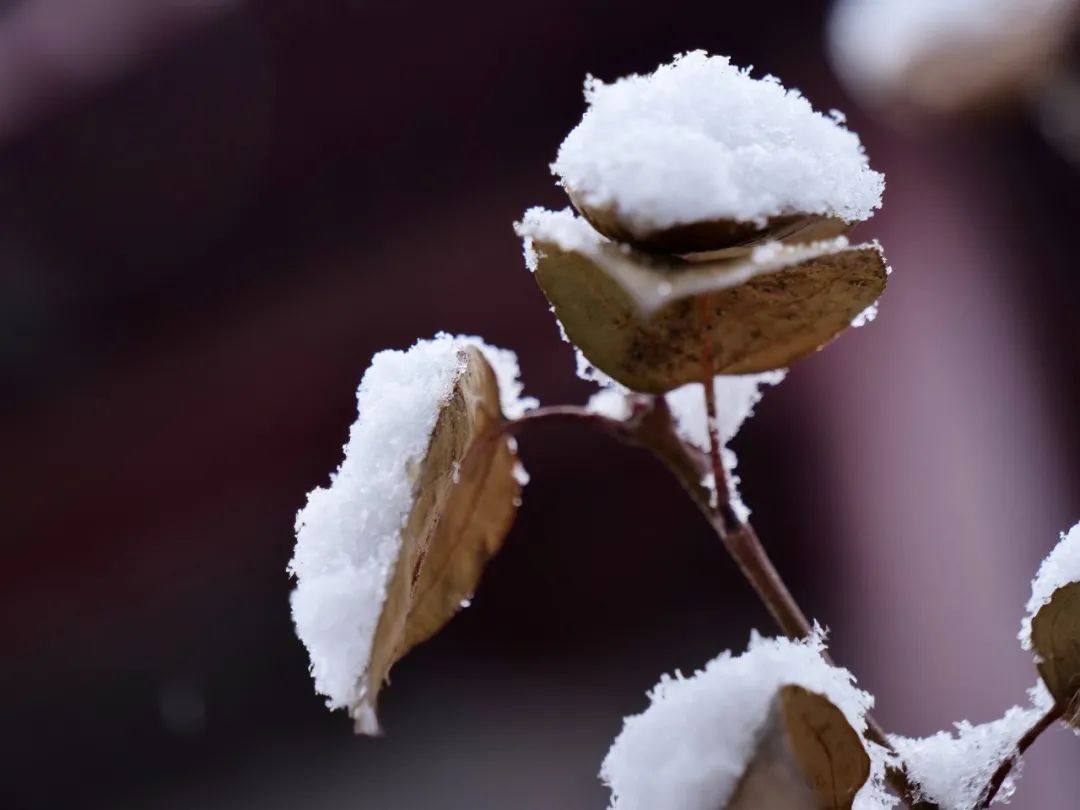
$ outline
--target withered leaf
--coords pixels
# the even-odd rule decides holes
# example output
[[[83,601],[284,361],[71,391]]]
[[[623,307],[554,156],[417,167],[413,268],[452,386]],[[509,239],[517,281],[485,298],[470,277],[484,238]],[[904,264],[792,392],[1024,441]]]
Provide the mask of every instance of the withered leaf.
[[[1055,590],[1049,602],[1040,608],[1032,618],[1031,633],[1032,647],[1039,657],[1038,670],[1049,691],[1057,701],[1074,706],[1080,689],[1080,582],[1074,582]],[[1075,726],[1076,716],[1068,718]]]
[[[842,712],[825,697],[797,685],[788,685],[779,689],[772,705],[769,718],[760,735],[756,752],[725,810],[850,810],[856,794],[870,776],[870,760],[859,734],[850,726]]]
[[[425,456],[415,471],[415,500],[402,535],[402,543],[374,637],[367,677],[369,688],[356,712],[359,731],[377,731],[375,722],[364,723],[365,714],[373,721],[378,692],[392,665],[413,647],[438,632],[473,594],[487,561],[499,550],[514,520],[520,487],[513,473],[517,460],[509,440],[490,431],[502,418],[498,387],[493,370],[476,347],[466,347],[461,353],[464,363],[451,395],[439,413]]]
[[[767,219],[764,225],[732,219],[712,219],[657,229],[644,233],[630,227],[613,207],[586,206],[573,191],[568,190],[571,201],[584,218],[600,233],[618,242],[629,244],[644,252],[673,255],[724,258],[746,255],[753,247],[771,241],[808,242],[832,238],[846,233],[851,227],[843,219],[816,214],[800,213],[775,216]]]
[[[827,343],[881,295],[887,281],[882,253],[874,246],[839,247],[834,243],[781,247],[758,259],[753,256],[704,262],[652,256],[607,242],[588,250],[566,250],[554,243],[537,239],[533,245],[537,255],[535,276],[570,339],[594,366],[632,390],[659,394],[715,374],[745,374],[783,368]]]

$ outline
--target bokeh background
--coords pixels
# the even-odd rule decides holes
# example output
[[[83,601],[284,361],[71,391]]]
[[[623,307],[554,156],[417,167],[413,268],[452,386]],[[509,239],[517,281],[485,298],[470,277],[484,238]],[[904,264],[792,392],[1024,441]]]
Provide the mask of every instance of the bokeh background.
[[[518,351],[529,391],[547,402],[579,402],[589,395],[524,264],[510,225],[529,204],[564,205],[546,166],[582,111],[581,82],[587,72],[609,80],[699,46],[780,76],[822,109],[843,108],[888,182],[885,209],[857,233],[882,239],[894,269],[878,320],[796,367],[735,442],[757,528],[809,613],[831,628],[834,654],[878,696],[880,720],[893,731],[924,735],[959,719],[990,720],[1023,697],[1036,672],[1014,639],[1033,572],[1060,532],[1080,518],[1080,365],[1075,244],[1080,178],[1023,111],[959,124],[899,125],[868,116],[836,83],[824,50],[825,4],[665,2],[430,3],[353,0],[26,0],[0,4],[0,628],[0,808],[35,808],[603,808],[608,798],[595,773],[624,716],[641,710],[660,672],[693,669],[770,622],[693,508],[647,457],[584,431],[544,429],[521,442],[532,480],[510,540],[469,609],[397,667],[381,706],[387,737],[361,740],[315,696],[288,616],[286,567],[296,509],[339,462],[359,379],[373,352],[443,330],[474,333]],[[1080,742],[1056,731],[1034,746],[1014,807],[1075,807]]]

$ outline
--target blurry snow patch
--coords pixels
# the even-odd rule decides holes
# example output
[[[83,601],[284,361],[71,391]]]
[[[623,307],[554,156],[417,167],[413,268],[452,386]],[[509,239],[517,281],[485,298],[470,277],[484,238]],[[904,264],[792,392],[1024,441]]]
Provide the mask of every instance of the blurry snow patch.
[[[956,723],[954,733],[942,731],[930,737],[915,739],[892,735],[889,740],[902,761],[909,776],[918,788],[918,798],[935,803],[943,810],[970,810],[976,806],[995,771],[1002,762],[1015,755],[1019,739],[1053,705],[1053,699],[1041,682],[1028,691],[1031,705],[1024,708],[1013,706],[999,720],[977,725],[964,721]],[[995,802],[1007,803],[1015,790],[1015,779],[1019,777],[1020,769],[1015,767],[996,795]]]
[[[1057,589],[1074,582],[1080,581],[1080,523],[1076,523],[1067,533],[1061,533],[1059,542],[1043,561],[1032,583],[1032,594],[1026,606],[1027,614],[1023,620],[1018,637],[1024,649],[1031,650],[1031,622],[1038,611],[1049,602]]]
[[[727,476],[732,506],[740,520],[745,521],[751,512],[742,501],[738,489],[739,479],[735,472],[738,458],[728,446],[763,395],[763,387],[780,384],[786,374],[785,369],[751,375],[715,377],[714,384],[717,406],[717,430],[722,449],[722,459]],[[686,440],[703,450],[709,450],[709,435],[704,392],[701,383],[692,383],[668,393],[666,397],[680,435]]]
[[[1064,26],[1075,5],[1074,0],[836,0],[828,24],[828,39],[835,67],[845,80],[869,94],[884,91],[907,78],[909,72],[927,58],[951,54],[953,59],[982,53],[988,62],[998,57],[1004,42],[1026,40],[1037,50],[1041,41],[1047,49],[1053,47],[1053,39],[1044,35],[1058,23]],[[947,81],[949,76],[939,76],[937,81]]]
[[[609,388],[604,388],[591,396],[586,405],[586,411],[619,421],[624,421],[630,416],[631,410],[626,394],[622,391]]]
[[[767,217],[795,213],[815,213],[854,221],[867,219],[880,205],[884,176],[870,169],[859,138],[836,118],[816,112],[798,91],[785,89],[775,77],[754,78],[722,56],[711,56],[700,50],[683,54],[647,75],[632,75],[608,84],[590,76],[585,82],[586,113],[562,143],[551,169],[585,206],[615,209],[623,222],[636,234],[702,220],[723,219],[763,223]]]
[[[758,735],[767,720],[771,703],[781,686],[798,685],[829,698],[860,736],[867,729],[866,714],[874,702],[872,696],[856,687],[851,672],[830,665],[823,659],[824,640],[820,628],[807,640],[763,639],[753,633],[747,653],[734,657],[725,652],[690,678],[664,676],[649,694],[651,705],[641,714],[629,717],[602,764],[601,777],[612,790],[611,810],[716,810],[726,805],[755,752]],[[872,762],[871,777],[855,797],[854,810],[869,810],[894,806],[882,783],[888,755],[879,746],[867,744]]]
[[[407,351],[386,350],[376,354],[361,381],[357,393],[358,415],[344,447],[345,458],[327,486],[314,489],[296,518],[296,545],[288,569],[298,582],[290,600],[297,634],[309,651],[316,691],[326,696],[329,708],[350,708],[360,701],[366,689],[364,677],[377,624],[401,544],[401,533],[412,507],[417,467],[423,459],[439,413],[463,368],[459,352],[469,345],[478,348],[496,372],[504,413],[513,419],[537,404],[532,398],[522,398],[515,354],[489,346],[478,338],[440,334],[431,340],[421,340]]]

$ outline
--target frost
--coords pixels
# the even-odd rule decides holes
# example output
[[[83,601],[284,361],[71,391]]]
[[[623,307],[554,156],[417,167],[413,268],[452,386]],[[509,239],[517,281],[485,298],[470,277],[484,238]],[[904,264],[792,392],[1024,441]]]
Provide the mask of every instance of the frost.
[[[296,546],[288,569],[298,582],[290,600],[297,633],[309,651],[316,691],[326,696],[330,708],[348,708],[362,700],[366,687],[363,679],[381,609],[401,545],[401,533],[413,505],[415,472],[423,459],[439,413],[450,394],[462,367],[459,351],[468,345],[479,348],[497,375],[504,413],[511,418],[536,405],[535,400],[522,398],[516,357],[512,352],[488,346],[477,338],[440,334],[431,340],[421,340],[407,351],[386,350],[375,355],[357,391],[358,416],[344,448],[345,458],[328,486],[314,489],[296,519]]]
[[[798,685],[829,698],[860,736],[867,730],[866,714],[874,698],[856,687],[851,672],[830,665],[823,659],[824,637],[819,629],[807,640],[764,639],[753,633],[747,652],[736,657],[723,653],[690,678],[664,676],[649,694],[651,705],[641,714],[625,719],[624,727],[603,762],[600,776],[612,791],[611,810],[716,810],[726,805],[755,752],[758,735],[766,721],[772,700],[781,686]],[[854,810],[869,810],[894,806],[882,783],[888,755],[873,744],[866,746],[872,762],[871,777],[855,797]]]
[[[551,169],[586,206],[616,209],[620,217],[638,236],[655,229],[704,220],[725,219],[760,223],[771,216],[798,213],[820,214],[854,221],[867,219],[879,205],[884,183],[882,175],[870,169],[859,138],[836,119],[816,112],[798,91],[785,89],[775,77],[754,78],[724,57],[694,51],[678,56],[649,75],[632,75],[608,84],[589,76],[584,87],[588,110],[563,142]]]
[[[738,491],[739,478],[735,473],[737,462],[736,455],[727,445],[735,436],[762,396],[764,386],[780,384],[787,372],[780,370],[751,375],[735,376],[717,376],[714,380],[717,408],[717,430],[722,448],[721,455],[728,481],[731,504],[740,520],[748,520],[750,511],[742,501]],[[692,383],[668,393],[666,397],[680,435],[686,440],[704,450],[710,448],[704,391],[700,383]]]
[[[1003,761],[1015,755],[1019,739],[1052,705],[1053,699],[1041,682],[1028,691],[1031,705],[1024,708],[1013,706],[999,720],[977,725],[964,721],[956,723],[954,733],[942,731],[930,737],[915,739],[890,735],[890,741],[902,761],[908,774],[917,786],[919,799],[934,802],[943,810],[970,810],[977,805],[994,772]],[[1020,774],[1016,766],[995,797],[996,802],[1007,802],[1015,790],[1015,780]]]
[[[1076,523],[1067,533],[1061,533],[1059,542],[1042,563],[1032,583],[1032,594],[1026,606],[1027,614],[1023,620],[1018,637],[1024,649],[1031,650],[1031,623],[1035,615],[1044,605],[1048,604],[1056,590],[1073,582],[1080,581],[1080,523]]]

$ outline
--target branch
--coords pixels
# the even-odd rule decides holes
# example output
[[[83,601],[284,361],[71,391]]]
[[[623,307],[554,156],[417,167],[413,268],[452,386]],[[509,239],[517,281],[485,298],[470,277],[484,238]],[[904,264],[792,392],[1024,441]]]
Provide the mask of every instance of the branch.
[[[1066,702],[1059,701],[1034,723],[1032,727],[1018,740],[1015,751],[1001,763],[992,776],[984,794],[984,798],[979,807],[988,808],[991,804],[1015,765],[1039,736],[1064,715],[1066,707]]]
[[[716,434],[714,395],[706,404],[709,411],[710,443],[717,452],[706,454],[683,440],[677,433],[666,401],[662,396],[628,395],[630,415],[622,421],[589,411],[579,406],[549,406],[536,409],[515,420],[500,423],[494,435],[515,435],[537,423],[576,423],[596,428],[627,444],[648,450],[669,469],[708,521],[746,578],[785,634],[792,639],[806,638],[812,631],[812,626],[786,586],[750,524],[739,521],[730,505],[730,497]],[[913,804],[914,791],[902,769],[893,768],[888,771],[888,781],[893,790]],[[868,739],[887,749],[892,748],[885,733],[873,717],[867,715]],[[710,473],[713,477],[716,502],[713,493],[704,483]],[[934,805],[922,803],[919,810],[934,810]]]

